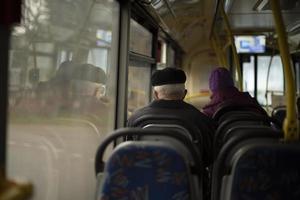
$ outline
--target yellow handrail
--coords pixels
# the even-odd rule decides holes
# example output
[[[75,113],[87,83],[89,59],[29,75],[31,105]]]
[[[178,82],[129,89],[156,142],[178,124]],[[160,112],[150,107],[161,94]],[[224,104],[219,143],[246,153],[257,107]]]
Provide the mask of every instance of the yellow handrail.
[[[220,42],[218,36],[216,35],[214,30],[213,29],[213,34],[211,38],[212,45],[214,49],[216,54],[217,54],[219,64],[224,67],[228,68],[228,66],[225,55],[224,54],[221,47],[220,46]]]
[[[230,45],[231,43],[231,48],[233,55],[234,60],[236,69],[238,74],[238,84],[240,91],[243,91],[242,77],[240,64],[239,59],[239,55],[238,57],[237,50],[235,44],[233,35],[231,29],[229,21],[226,13],[224,9],[224,5],[223,0],[221,0],[220,4],[221,8],[220,6],[221,13],[224,19],[225,23],[226,30],[228,34]]]
[[[285,141],[291,141],[298,140],[299,136],[298,131],[298,122],[296,114],[296,96],[294,76],[293,70],[291,62],[291,58],[289,53],[289,49],[286,37],[285,27],[282,18],[280,7],[278,0],[270,0],[273,15],[275,23],[275,28],[278,35],[278,42],[280,50],[281,57],[284,68],[284,74],[286,82],[286,94],[287,112],[283,127],[284,133],[284,137]]]

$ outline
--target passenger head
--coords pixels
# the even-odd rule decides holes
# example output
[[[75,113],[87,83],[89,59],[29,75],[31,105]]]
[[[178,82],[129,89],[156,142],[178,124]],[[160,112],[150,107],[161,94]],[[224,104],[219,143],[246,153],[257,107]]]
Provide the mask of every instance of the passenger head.
[[[222,67],[217,67],[219,68],[214,69],[211,74],[209,80],[209,86],[211,91],[213,92],[227,88],[234,87],[234,82],[232,77],[230,73],[227,69]]]
[[[153,87],[154,91],[154,95],[155,99],[176,100],[183,100],[187,92],[185,88],[186,75],[185,75],[184,71],[175,68],[167,67],[162,70],[158,70],[154,72],[151,78],[151,83]]]
[[[78,65],[78,64],[72,61],[65,61],[61,63],[56,73],[56,75],[55,79],[59,81],[64,81],[71,80],[73,77],[74,70],[75,70]]]

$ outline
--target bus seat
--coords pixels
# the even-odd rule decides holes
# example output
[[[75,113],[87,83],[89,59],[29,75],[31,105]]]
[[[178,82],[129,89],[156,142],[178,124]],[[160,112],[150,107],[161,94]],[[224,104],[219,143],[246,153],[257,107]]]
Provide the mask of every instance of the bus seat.
[[[300,148],[299,143],[289,144],[278,143],[271,142],[253,141],[240,147],[239,151],[236,151],[229,161],[232,164],[230,168],[232,169],[231,178],[226,181],[227,189],[224,194],[231,200],[242,199],[283,199],[296,200],[300,199]]]
[[[178,116],[163,114],[165,115],[159,114],[147,114],[140,117],[134,121],[134,126],[137,127],[143,127],[149,124],[174,124],[179,125],[183,127],[188,130],[194,140],[198,140],[199,138],[202,134],[202,130],[199,130],[196,126],[185,119]],[[202,128],[205,129],[205,127]]]
[[[212,159],[212,135],[209,134],[210,132],[205,125],[198,125],[202,127],[200,129],[195,125],[184,119],[178,116],[168,115],[163,115],[159,114],[155,115],[147,114],[139,118],[134,122],[134,126],[143,128],[144,127],[151,124],[159,125],[170,125],[170,124],[179,126],[187,130],[192,139],[193,143],[197,146],[202,155],[203,162],[208,164],[211,163]]]
[[[230,140],[230,138],[235,136],[236,135],[241,134],[245,134],[246,131],[246,134],[249,130],[253,131],[253,132],[257,130],[260,132],[264,132],[262,131],[273,133],[277,135],[279,137],[283,137],[283,135],[281,131],[276,131],[271,127],[266,126],[262,125],[252,124],[254,125],[243,125],[234,127],[227,130],[225,134],[223,135],[222,142],[221,146],[226,143],[226,141]]]
[[[100,199],[122,199],[126,197],[129,199],[151,199],[155,200],[174,199],[192,199],[190,186],[191,180],[189,169],[185,161],[179,152],[164,143],[147,141],[142,141],[138,142],[134,141],[128,141],[118,145],[110,157],[105,168],[105,178],[100,191]]]
[[[158,124],[152,123],[154,124],[148,124],[142,127],[144,129],[150,129],[163,128],[172,129],[177,131],[189,138],[192,142],[193,140],[191,133],[184,127],[180,125],[174,124]]]
[[[286,106],[277,106],[279,107],[275,107],[272,112],[271,116],[278,122],[280,127],[282,127],[284,119],[285,119],[286,113]]]
[[[237,118],[242,117],[244,118],[249,117],[259,117],[264,116],[265,118],[265,115],[262,115],[258,113],[251,111],[239,111],[233,110],[235,111],[229,111],[225,113],[219,118],[218,123],[218,124],[222,124],[221,123],[229,118],[234,117],[239,117]]]
[[[138,138],[141,140],[145,140],[164,141],[165,143],[169,143],[173,146],[180,152],[184,155],[184,156],[190,163],[194,163],[194,158],[193,158],[191,153],[187,147],[180,141],[179,141],[175,138],[169,136],[159,135],[151,135],[149,136],[142,136]],[[173,124],[149,124],[145,126],[144,125],[143,129],[170,130],[175,131],[190,139],[192,142],[192,138],[191,135],[188,130],[183,127],[179,125]],[[209,178],[211,173],[211,170],[207,168],[206,167],[203,171],[202,178],[200,185],[203,185],[203,188],[205,192],[205,197],[209,197],[210,195],[210,182]],[[202,157],[203,156],[202,152],[198,151],[197,154]],[[203,163],[205,167],[206,166],[207,166],[204,161]],[[197,179],[197,177],[193,176],[194,179]],[[199,150],[199,148],[195,148],[195,150]],[[197,147],[196,144],[195,147]]]
[[[99,147],[96,155],[95,168],[98,180],[97,195],[97,199],[121,199],[126,197],[130,199],[202,199],[202,187],[201,183],[203,168],[200,157],[189,138],[175,131],[170,130],[154,129],[127,128],[118,130],[108,136]],[[116,139],[129,135],[130,136],[148,136],[163,135],[176,138],[187,146],[192,155],[195,159],[193,164],[186,158],[183,153],[171,144],[164,141],[126,141],[120,144],[116,147],[106,163],[103,160],[103,154],[108,145]]]
[[[271,125],[272,120],[270,117],[261,115],[252,115],[236,114],[238,115],[228,116],[226,120],[225,120],[220,124],[219,125],[214,136],[213,143],[213,147],[214,149],[218,149],[222,143],[223,138],[227,131],[233,127],[242,126],[247,125],[245,126],[254,125],[265,126],[270,127]]]
[[[191,157],[192,154],[190,153],[188,148],[186,148],[184,144],[180,141],[178,141],[178,139],[169,136],[161,135],[149,135],[145,136],[142,136],[138,137],[139,140],[144,141],[164,141],[165,143],[169,143],[175,147],[178,150],[183,153],[186,158],[190,161],[193,162],[194,158]],[[179,125],[171,124],[149,124],[145,126],[144,125],[143,129],[158,130],[164,131],[165,130],[169,130],[178,132],[178,134],[182,134],[185,138],[186,137],[192,141],[192,138],[189,132],[183,127]],[[201,154],[200,150],[198,153]]]
[[[229,101],[225,101],[225,102],[221,104],[212,117],[214,121],[219,122],[219,120],[222,116],[223,115],[228,112],[237,111],[246,111],[255,112],[255,113],[263,115],[268,116],[266,112],[260,106],[253,104],[238,104],[235,102]]]
[[[214,156],[216,156],[218,152],[221,148],[229,139],[237,134],[243,134],[246,132],[248,132],[247,129],[255,131],[256,130],[267,130],[273,131],[278,129],[274,129],[273,127],[267,126],[265,124],[261,124],[254,121],[249,121],[251,122],[245,122],[239,123],[239,122],[231,124],[233,125],[225,131],[224,134],[221,134],[214,146]],[[282,136],[281,134],[278,136]]]
[[[241,133],[236,133],[231,136],[224,144],[218,154],[216,155],[213,167],[212,180],[212,200],[216,200],[220,199],[221,187],[222,177],[228,175],[230,168],[227,162],[228,158],[231,158],[233,153],[237,152],[245,143],[247,144],[249,140],[260,141],[265,141],[270,142],[271,140],[278,141],[278,137],[279,138],[283,136],[283,131],[275,130],[269,127],[250,127],[247,129],[236,129],[235,131]]]

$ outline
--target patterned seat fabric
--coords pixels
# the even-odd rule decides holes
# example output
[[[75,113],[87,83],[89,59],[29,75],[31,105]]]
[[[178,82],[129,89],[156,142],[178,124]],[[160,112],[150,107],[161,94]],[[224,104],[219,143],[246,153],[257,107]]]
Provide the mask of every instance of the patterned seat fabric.
[[[296,148],[291,148],[286,145],[284,147],[282,144],[276,146],[264,148],[265,147],[257,147],[246,152],[236,163],[233,170],[233,181],[231,195],[230,199],[235,200],[246,200],[250,199],[263,200],[282,200],[286,199],[291,200],[300,200],[300,150],[299,146]]]
[[[129,142],[125,142],[128,144],[121,144],[113,153],[110,157],[105,167],[104,173],[105,173],[103,182],[101,188],[100,200],[105,200],[184,200],[191,199],[190,188],[189,171],[184,159],[174,149],[159,145],[151,145],[144,143],[140,144]]]

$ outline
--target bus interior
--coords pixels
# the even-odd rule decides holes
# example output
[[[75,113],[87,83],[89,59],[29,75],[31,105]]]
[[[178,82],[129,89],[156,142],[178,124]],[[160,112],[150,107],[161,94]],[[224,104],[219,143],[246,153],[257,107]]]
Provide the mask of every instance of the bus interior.
[[[30,199],[34,200],[147,199],[212,199],[300,199],[300,147],[299,143],[300,75],[300,0],[294,0],[8,0],[0,2],[0,93],[1,97],[0,170],[0,200]],[[184,100],[200,110],[210,101],[209,74],[217,67],[226,67],[231,73],[237,88],[250,94],[268,114],[268,119],[237,112],[232,117],[221,112],[215,135],[223,136],[212,141],[214,162],[211,166],[203,166],[201,155],[194,148],[194,141],[187,136],[191,130],[183,125],[177,125],[169,121],[164,125],[155,121],[140,129],[125,128],[127,119],[138,109],[147,105],[153,98],[150,78],[153,71],[173,67],[183,69],[187,77],[186,88],[188,92]],[[185,183],[177,187],[168,185],[163,191],[158,185],[142,187],[130,192],[120,186],[128,181],[121,176],[116,181],[119,185],[110,185],[115,168],[114,160],[125,155],[142,156],[144,162],[148,157],[156,168],[161,168],[165,160],[164,152],[179,169],[169,180]],[[130,167],[128,177],[137,178],[154,171],[140,171]],[[142,135],[138,141],[123,141],[126,136]],[[120,169],[130,161],[120,158]],[[158,160],[153,159],[157,154],[161,155]],[[150,151],[144,153],[144,147]]]

